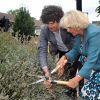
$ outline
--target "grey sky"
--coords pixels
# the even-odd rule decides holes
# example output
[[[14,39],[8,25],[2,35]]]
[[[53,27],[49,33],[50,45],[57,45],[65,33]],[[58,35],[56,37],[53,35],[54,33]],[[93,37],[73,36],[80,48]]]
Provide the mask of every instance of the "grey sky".
[[[41,12],[44,6],[47,5],[58,5],[62,7],[65,13],[66,12],[69,10],[76,9],[76,0],[1,0],[0,5],[0,12],[4,12],[4,13],[12,9],[13,10],[17,9],[23,6],[27,8],[29,11],[32,17],[36,17],[34,18],[39,19],[41,14]],[[100,15],[99,17],[95,17],[97,16],[97,13],[95,11],[96,7],[99,5],[98,2],[100,0],[82,0],[83,7],[82,5],[83,12],[88,12],[89,20],[91,21],[96,20],[100,20]]]

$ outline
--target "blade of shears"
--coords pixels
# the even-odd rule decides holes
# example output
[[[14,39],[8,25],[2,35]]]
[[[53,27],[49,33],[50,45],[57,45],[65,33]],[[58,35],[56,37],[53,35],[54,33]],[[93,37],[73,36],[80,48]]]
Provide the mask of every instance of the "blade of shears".
[[[37,81],[30,84],[28,85],[31,85],[39,83],[45,81],[47,79],[44,77],[42,78]]]
[[[42,76],[41,75],[41,79],[37,81],[30,84],[29,85],[37,84],[38,83],[42,82],[46,80],[46,77]],[[58,69],[60,66],[59,64],[59,66],[51,71],[51,75],[55,73]]]

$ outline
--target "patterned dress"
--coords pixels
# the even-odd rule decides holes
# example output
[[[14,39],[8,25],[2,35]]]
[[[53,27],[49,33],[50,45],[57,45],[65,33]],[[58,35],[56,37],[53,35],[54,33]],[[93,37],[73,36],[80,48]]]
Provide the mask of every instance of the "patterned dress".
[[[85,100],[100,100],[100,70],[98,71],[92,71],[90,78],[84,85],[81,91],[80,96]],[[87,57],[86,57],[82,55],[81,55],[79,60],[82,62],[83,65],[87,60]],[[80,50],[82,54],[82,50],[83,46],[81,42],[81,45]]]
[[[90,78],[84,85],[81,91],[81,97],[86,100],[100,100],[100,71],[96,71],[92,73]]]

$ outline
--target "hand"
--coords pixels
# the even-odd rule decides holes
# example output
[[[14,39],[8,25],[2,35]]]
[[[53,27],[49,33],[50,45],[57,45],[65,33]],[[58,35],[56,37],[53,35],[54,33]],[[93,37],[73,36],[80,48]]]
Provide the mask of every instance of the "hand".
[[[55,97],[55,90],[52,84],[51,83],[51,77],[49,77],[49,79],[44,81],[43,84],[44,86],[52,96],[54,99]]]
[[[73,89],[77,87],[79,83],[82,79],[82,77],[81,77],[78,75],[68,81],[67,81],[66,85],[68,85],[66,86]]]
[[[43,82],[43,84],[46,89],[50,89],[52,85],[50,82],[51,82],[51,77],[49,76],[44,76],[47,78],[49,78]]]
[[[48,67],[45,67],[43,68],[44,76],[48,78],[48,80],[45,80],[43,83],[44,87],[49,90],[52,86],[51,82],[50,84],[51,78],[49,72]]]
[[[43,83],[44,87],[48,90],[51,95],[54,96],[54,92],[55,94],[54,89],[51,83],[51,77],[49,77],[49,79],[44,81]]]
[[[62,56],[56,65],[56,67],[57,69],[58,67],[57,72],[58,77],[61,77],[63,75],[64,71],[64,67],[67,62],[67,60],[65,56]],[[60,67],[59,68],[59,66],[60,66]]]

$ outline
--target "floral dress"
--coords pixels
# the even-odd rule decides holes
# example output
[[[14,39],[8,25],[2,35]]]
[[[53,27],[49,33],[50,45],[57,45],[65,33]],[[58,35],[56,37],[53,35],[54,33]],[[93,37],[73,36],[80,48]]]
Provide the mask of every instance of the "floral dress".
[[[81,97],[86,100],[100,100],[100,71],[94,71],[91,75],[90,79],[85,83],[81,91]]]
[[[100,100],[100,70],[96,71],[92,71],[90,78],[84,85],[81,91],[80,96],[85,100]],[[83,65],[87,59],[85,56],[80,56],[80,59],[79,59],[82,63]],[[82,49],[83,45],[82,44],[80,50],[82,53]]]

